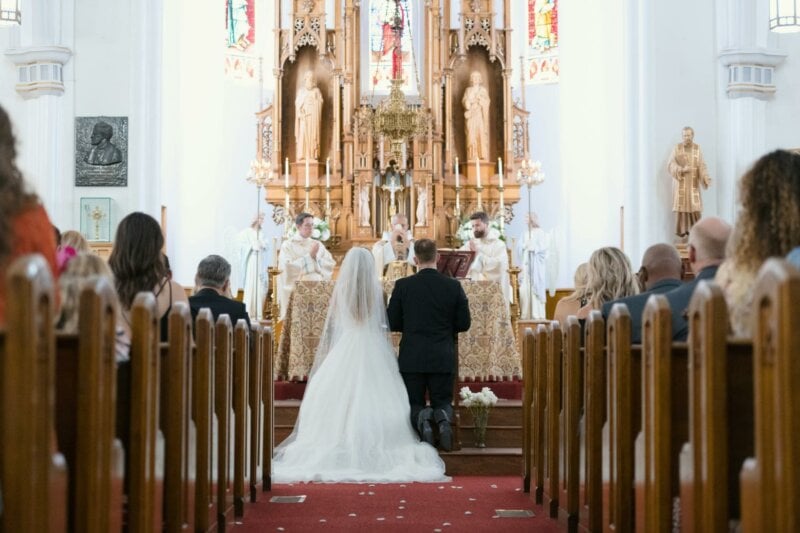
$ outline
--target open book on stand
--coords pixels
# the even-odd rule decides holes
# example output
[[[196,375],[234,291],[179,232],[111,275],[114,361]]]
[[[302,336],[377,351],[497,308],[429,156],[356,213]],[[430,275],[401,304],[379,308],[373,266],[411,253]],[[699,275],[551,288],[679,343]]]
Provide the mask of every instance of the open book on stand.
[[[475,252],[473,251],[446,249],[438,249],[437,270],[444,275],[455,278],[466,278],[470,267],[475,258]]]

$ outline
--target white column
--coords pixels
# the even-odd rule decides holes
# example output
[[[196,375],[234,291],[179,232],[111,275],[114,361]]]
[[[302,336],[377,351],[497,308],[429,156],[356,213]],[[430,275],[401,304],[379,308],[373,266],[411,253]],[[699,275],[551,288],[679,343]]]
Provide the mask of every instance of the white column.
[[[66,91],[65,78],[70,75],[66,67],[72,55],[70,48],[62,40],[62,25],[70,22],[71,1],[42,0],[25,4],[18,48],[8,50],[4,56],[16,66],[16,90],[24,99],[22,111],[15,119],[18,141],[18,163],[28,182],[40,196],[51,217],[56,224],[73,224],[69,214],[69,203],[61,192],[65,186],[70,188],[69,178],[71,174],[66,166],[72,159],[70,148],[65,141],[66,115],[70,101],[62,97]],[[65,16],[62,21],[62,9]]]
[[[718,173],[716,182],[720,216],[732,222],[738,212],[737,184],[741,175],[747,171],[754,161],[767,151],[767,108],[774,92],[782,90],[774,85],[779,66],[785,56],[770,48],[768,25],[768,3],[757,0],[726,0],[719,3],[717,11],[717,45],[719,80],[717,87],[718,95],[718,124],[719,138],[717,159]],[[761,69],[763,74],[765,68],[770,71],[770,84],[761,83],[749,90],[729,75],[733,72],[742,77],[747,72],[754,75],[756,69]]]

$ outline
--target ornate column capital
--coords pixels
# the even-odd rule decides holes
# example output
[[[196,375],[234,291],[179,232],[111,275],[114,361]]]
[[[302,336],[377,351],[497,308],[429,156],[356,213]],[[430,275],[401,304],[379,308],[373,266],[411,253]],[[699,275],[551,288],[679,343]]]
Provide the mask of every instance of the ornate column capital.
[[[25,98],[35,98],[45,95],[61,96],[64,92],[63,73],[63,67],[71,57],[72,53],[69,48],[58,46],[47,46],[43,45],[12,49],[5,52],[6,57],[15,64],[17,72],[16,91]]]
[[[727,93],[729,98],[751,97],[765,100],[770,98],[776,91],[776,86],[774,82],[774,69],[785,60],[787,55],[761,48],[744,48],[742,49],[727,49],[720,52],[718,58],[721,64],[728,68],[728,74]]]

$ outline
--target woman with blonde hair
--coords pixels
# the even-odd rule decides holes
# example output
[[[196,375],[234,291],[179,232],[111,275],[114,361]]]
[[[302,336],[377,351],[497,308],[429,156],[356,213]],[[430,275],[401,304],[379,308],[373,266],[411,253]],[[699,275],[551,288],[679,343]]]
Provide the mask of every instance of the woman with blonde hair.
[[[579,310],[576,316],[580,319],[584,319],[588,317],[590,311],[595,309],[600,310],[604,303],[640,293],[638,281],[632,267],[630,260],[623,251],[615,247],[604,247],[593,252],[588,263],[588,273],[587,290],[590,294],[588,303]]]
[[[80,232],[73,230],[69,230],[62,233],[61,242],[60,247],[72,247],[76,253],[84,253],[90,251],[88,242]]]
[[[110,286],[114,287],[114,280],[111,270],[103,259],[91,252],[76,254],[67,264],[59,279],[59,289],[62,303],[59,317],[56,323],[56,328],[67,333],[77,333],[79,325],[80,295],[82,289],[86,284],[101,279],[107,280]],[[119,311],[118,302],[115,298],[117,322],[117,334],[115,350],[117,363],[127,360],[129,356],[130,341],[122,326]]]
[[[556,306],[553,319],[559,322],[563,325],[566,321],[567,317],[572,315],[576,315],[580,308],[587,305],[589,297],[588,288],[588,271],[589,267],[588,263],[581,263],[577,268],[574,274],[574,282],[575,290],[569,295],[559,300]]]
[[[783,150],[777,150],[761,157],[741,179],[739,186],[741,209],[726,252],[726,259],[718,269],[715,280],[722,287],[728,306],[732,330],[735,335],[748,337],[752,334],[751,313],[754,282],[759,269],[767,258],[774,256],[784,256],[800,243],[800,155]]]

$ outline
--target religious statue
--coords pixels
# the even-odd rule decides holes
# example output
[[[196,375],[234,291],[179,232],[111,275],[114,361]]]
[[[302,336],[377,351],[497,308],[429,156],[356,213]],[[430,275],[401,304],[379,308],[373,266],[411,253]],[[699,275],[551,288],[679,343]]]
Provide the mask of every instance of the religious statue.
[[[472,160],[476,159],[489,160],[489,111],[490,98],[487,90],[483,85],[482,74],[477,71],[473,71],[470,76],[471,86],[466,89],[462,100],[466,125],[467,144],[467,157]]]
[[[416,226],[425,226],[427,223],[427,186],[421,185],[418,189],[417,201],[416,214]]]
[[[317,160],[319,155],[320,137],[320,124],[323,99],[320,89],[316,86],[313,72],[309,70],[303,74],[304,84],[298,91],[295,102],[295,132],[297,160]]]
[[[241,286],[244,292],[243,301],[251,318],[260,319],[263,315],[263,307],[268,288],[269,277],[267,272],[268,266],[267,254],[268,246],[263,238],[262,229],[264,214],[260,213],[253,220],[250,227],[242,231],[239,236],[241,264]]]
[[[370,202],[370,189],[369,185],[365,183],[359,188],[359,225],[363,226],[367,226],[371,225]]]
[[[693,142],[694,130],[688,126],[683,128],[682,133],[683,142],[673,148],[668,164],[668,171],[673,178],[673,205],[672,209],[676,214],[676,235],[683,237],[688,236],[690,228],[700,219],[702,210],[702,201],[700,193],[701,186],[706,189],[710,186],[711,180],[700,147]]]

